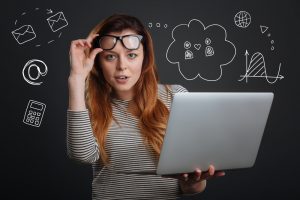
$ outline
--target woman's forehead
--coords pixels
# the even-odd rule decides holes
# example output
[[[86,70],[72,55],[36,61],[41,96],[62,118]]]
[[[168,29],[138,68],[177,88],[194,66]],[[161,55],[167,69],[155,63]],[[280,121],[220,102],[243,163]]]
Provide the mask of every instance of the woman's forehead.
[[[134,30],[130,29],[124,29],[124,30],[116,32],[110,32],[107,34],[111,35],[118,36],[126,35],[137,34]]]

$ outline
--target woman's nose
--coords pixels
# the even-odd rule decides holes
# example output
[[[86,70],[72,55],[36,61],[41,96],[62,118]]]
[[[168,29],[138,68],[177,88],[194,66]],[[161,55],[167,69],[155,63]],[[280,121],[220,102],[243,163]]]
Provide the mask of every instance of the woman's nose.
[[[120,56],[118,61],[119,61],[117,65],[117,67],[119,70],[123,70],[122,71],[127,69],[127,66],[125,58],[122,56]]]

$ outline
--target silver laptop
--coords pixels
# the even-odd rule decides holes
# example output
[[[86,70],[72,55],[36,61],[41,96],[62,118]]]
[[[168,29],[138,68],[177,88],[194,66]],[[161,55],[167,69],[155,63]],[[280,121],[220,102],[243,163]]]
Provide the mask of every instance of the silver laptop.
[[[131,172],[133,173],[166,175],[192,172],[197,168],[206,171],[211,163],[218,170],[248,168],[254,165],[258,152],[272,103],[274,94],[270,92],[250,92],[246,93],[236,92],[188,92],[186,93],[176,93],[172,104],[171,109],[161,153],[156,171]]]

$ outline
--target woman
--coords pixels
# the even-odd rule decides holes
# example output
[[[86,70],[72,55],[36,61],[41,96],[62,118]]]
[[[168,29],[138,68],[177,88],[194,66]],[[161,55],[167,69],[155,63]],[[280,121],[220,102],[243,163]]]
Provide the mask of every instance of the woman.
[[[141,175],[124,173],[130,171],[155,170],[159,156],[173,95],[177,92],[186,92],[186,89],[178,85],[165,86],[158,83],[158,78],[155,64],[152,40],[150,34],[137,18],[126,15],[113,15],[95,26],[87,38],[72,41],[70,49],[70,57],[71,69],[68,81],[69,85],[69,103],[67,133],[68,155],[72,158],[82,162],[92,164],[93,170],[92,195],[93,199],[174,199],[182,195],[196,194],[203,191],[206,186],[206,180],[216,176],[223,176],[224,172],[215,172],[214,167],[210,166],[209,170],[202,174],[200,169],[195,169],[195,173],[164,177],[153,175]]]

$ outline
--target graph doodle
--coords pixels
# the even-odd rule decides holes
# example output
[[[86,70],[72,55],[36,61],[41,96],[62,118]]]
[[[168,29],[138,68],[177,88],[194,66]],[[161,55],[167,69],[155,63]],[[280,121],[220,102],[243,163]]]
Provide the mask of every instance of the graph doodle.
[[[267,73],[265,61],[263,54],[259,52],[254,53],[251,57],[249,65],[248,64],[248,58],[249,54],[247,50],[246,50],[245,54],[246,62],[246,73],[240,77],[243,77],[238,81],[242,81],[245,79],[247,84],[248,80],[248,78],[265,78],[269,84],[273,84],[274,83],[278,80],[280,80],[284,78],[284,76],[280,75],[281,63],[279,63],[279,66],[278,71],[276,76],[269,76]]]

